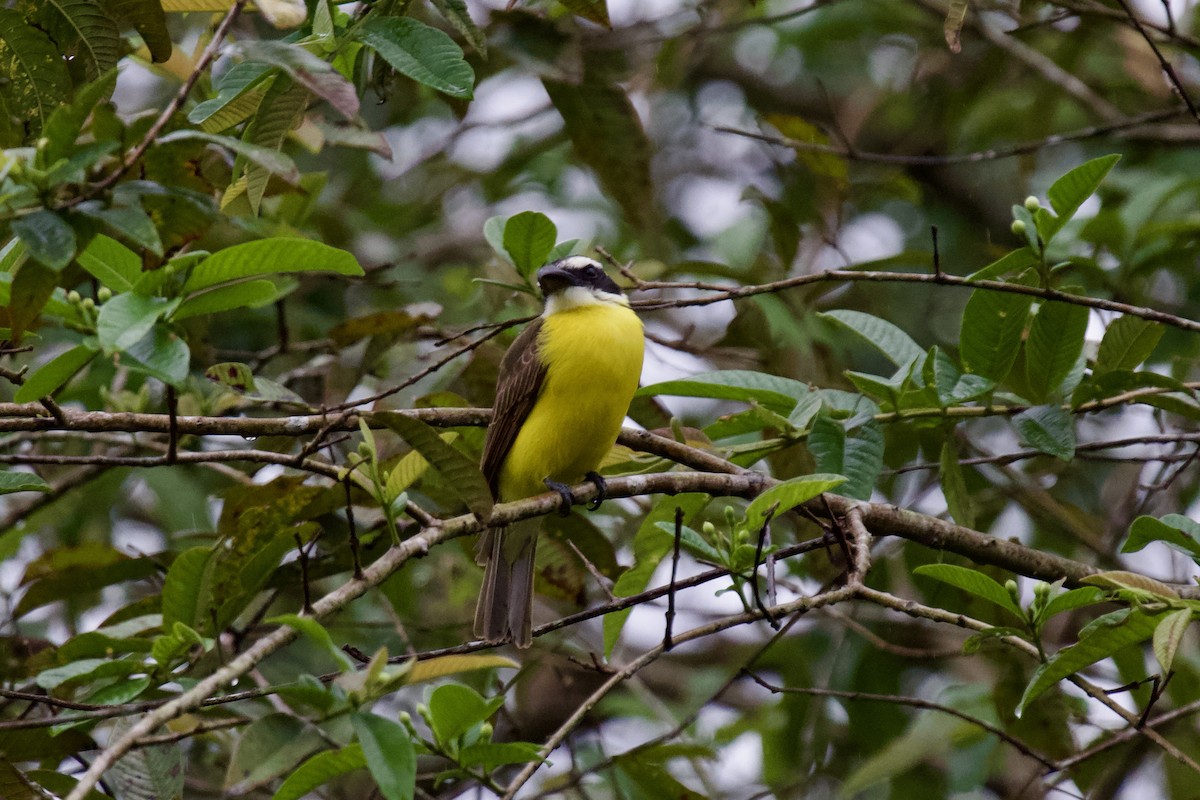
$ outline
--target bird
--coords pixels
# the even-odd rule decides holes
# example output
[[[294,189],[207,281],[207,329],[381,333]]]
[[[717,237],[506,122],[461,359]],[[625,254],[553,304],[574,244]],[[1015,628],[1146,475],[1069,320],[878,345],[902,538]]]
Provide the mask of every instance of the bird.
[[[497,503],[522,499],[553,489],[562,499],[560,513],[569,514],[573,499],[568,486],[586,478],[598,487],[591,508],[598,507],[606,494],[603,480],[596,470],[615,442],[640,380],[644,353],[643,325],[621,289],[594,259],[575,255],[541,267],[535,277],[544,299],[543,313],[526,327],[510,346],[500,365],[491,423],[487,429],[480,466]],[[479,540],[477,562],[486,567],[474,622],[474,635],[491,644],[510,642],[523,649],[532,644],[532,607],[536,541],[542,520],[532,519],[487,529]]]

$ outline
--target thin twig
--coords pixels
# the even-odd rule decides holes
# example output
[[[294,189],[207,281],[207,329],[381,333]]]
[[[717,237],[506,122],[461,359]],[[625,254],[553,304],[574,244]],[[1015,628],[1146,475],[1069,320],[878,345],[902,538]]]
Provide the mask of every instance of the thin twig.
[[[873,152],[836,145],[805,141],[729,126],[712,126],[713,131],[757,140],[799,151],[833,155],[857,162],[887,164],[902,166],[928,166],[932,167],[979,163],[1022,156],[1038,152],[1046,148],[1097,137],[1172,119],[1187,113],[1189,109],[1181,107],[1157,110],[1130,116],[1117,121],[1087,127],[1005,147],[965,153],[952,153],[933,155]]]
[[[1117,0],[1132,25],[1147,43],[1158,60],[1164,74],[1172,90],[1184,103],[1195,120],[1200,124],[1200,112],[1194,104],[1171,64],[1165,57],[1138,17],[1125,0]]]
[[[116,184],[144,155],[161,134],[174,116],[183,106],[195,85],[218,53],[225,37],[248,0],[235,0],[216,28],[212,38],[173,98],[168,103],[137,145],[130,149],[117,167],[101,180],[61,204],[59,208],[69,208],[92,198]]]
[[[663,644],[664,651],[668,651],[672,648],[673,625],[676,613],[675,608],[676,586],[684,513],[683,508],[676,506],[674,517],[674,535],[673,552],[670,577],[668,585],[669,589],[665,619],[665,624]]]
[[[797,694],[821,697],[829,697],[857,701],[883,702],[940,712],[956,717],[974,725],[1001,739],[1018,751],[1049,769],[1055,769],[1056,763],[996,725],[958,710],[953,707],[911,696],[892,695],[863,692],[834,690],[811,687],[786,687],[773,684],[747,669],[743,674],[760,686],[775,694]]]
[[[780,503],[776,502],[764,513],[764,520],[759,532],[751,574],[751,586],[755,607],[759,609],[773,629],[777,631],[781,628],[777,618],[772,615],[767,606],[769,604],[773,605],[773,578],[770,578],[772,589],[769,593],[768,604],[764,604],[759,587],[759,567],[762,562],[762,556],[764,548],[769,541],[771,521]]]

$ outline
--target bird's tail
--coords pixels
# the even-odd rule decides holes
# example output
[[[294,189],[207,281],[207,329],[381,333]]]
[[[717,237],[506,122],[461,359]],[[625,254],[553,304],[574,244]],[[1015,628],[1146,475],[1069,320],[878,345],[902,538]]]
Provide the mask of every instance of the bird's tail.
[[[476,557],[478,562],[486,564],[484,582],[480,594],[474,622],[474,635],[488,643],[501,643],[511,641],[519,648],[528,648],[532,641],[532,607],[537,527],[524,520],[506,528],[490,528],[480,538]]]

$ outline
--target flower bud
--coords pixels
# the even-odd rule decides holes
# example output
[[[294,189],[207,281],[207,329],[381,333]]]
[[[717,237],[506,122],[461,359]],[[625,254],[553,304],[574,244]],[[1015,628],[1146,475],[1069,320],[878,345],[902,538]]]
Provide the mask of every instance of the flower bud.
[[[1024,206],[1029,212],[1033,213],[1040,209],[1040,203],[1037,197],[1031,195],[1026,198],[1024,202]]]
[[[91,312],[95,310],[95,301],[91,298],[84,298],[82,301],[82,307],[86,312]]]
[[[67,299],[70,304],[74,305],[78,305],[81,301],[81,296],[79,292],[75,290],[70,290],[67,294]]]
[[[112,296],[112,291],[107,287],[100,287],[97,293],[97,299],[102,303],[107,302]]]
[[[1022,236],[1026,233],[1027,227],[1025,222],[1021,220],[1014,220],[1011,226],[1011,230],[1014,235]]]

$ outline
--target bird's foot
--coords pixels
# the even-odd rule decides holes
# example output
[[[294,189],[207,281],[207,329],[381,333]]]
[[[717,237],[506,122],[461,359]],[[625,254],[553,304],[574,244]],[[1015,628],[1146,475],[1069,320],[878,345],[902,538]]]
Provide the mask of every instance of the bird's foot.
[[[607,488],[605,480],[597,471],[589,471],[585,476],[586,480],[593,483],[596,488],[597,492],[596,496],[586,505],[587,509],[591,511],[597,510],[607,497]]]
[[[548,478],[543,481],[547,487],[559,495],[561,502],[558,512],[559,516],[566,517],[570,515],[572,506],[574,502],[574,498],[568,485],[551,480]]]

